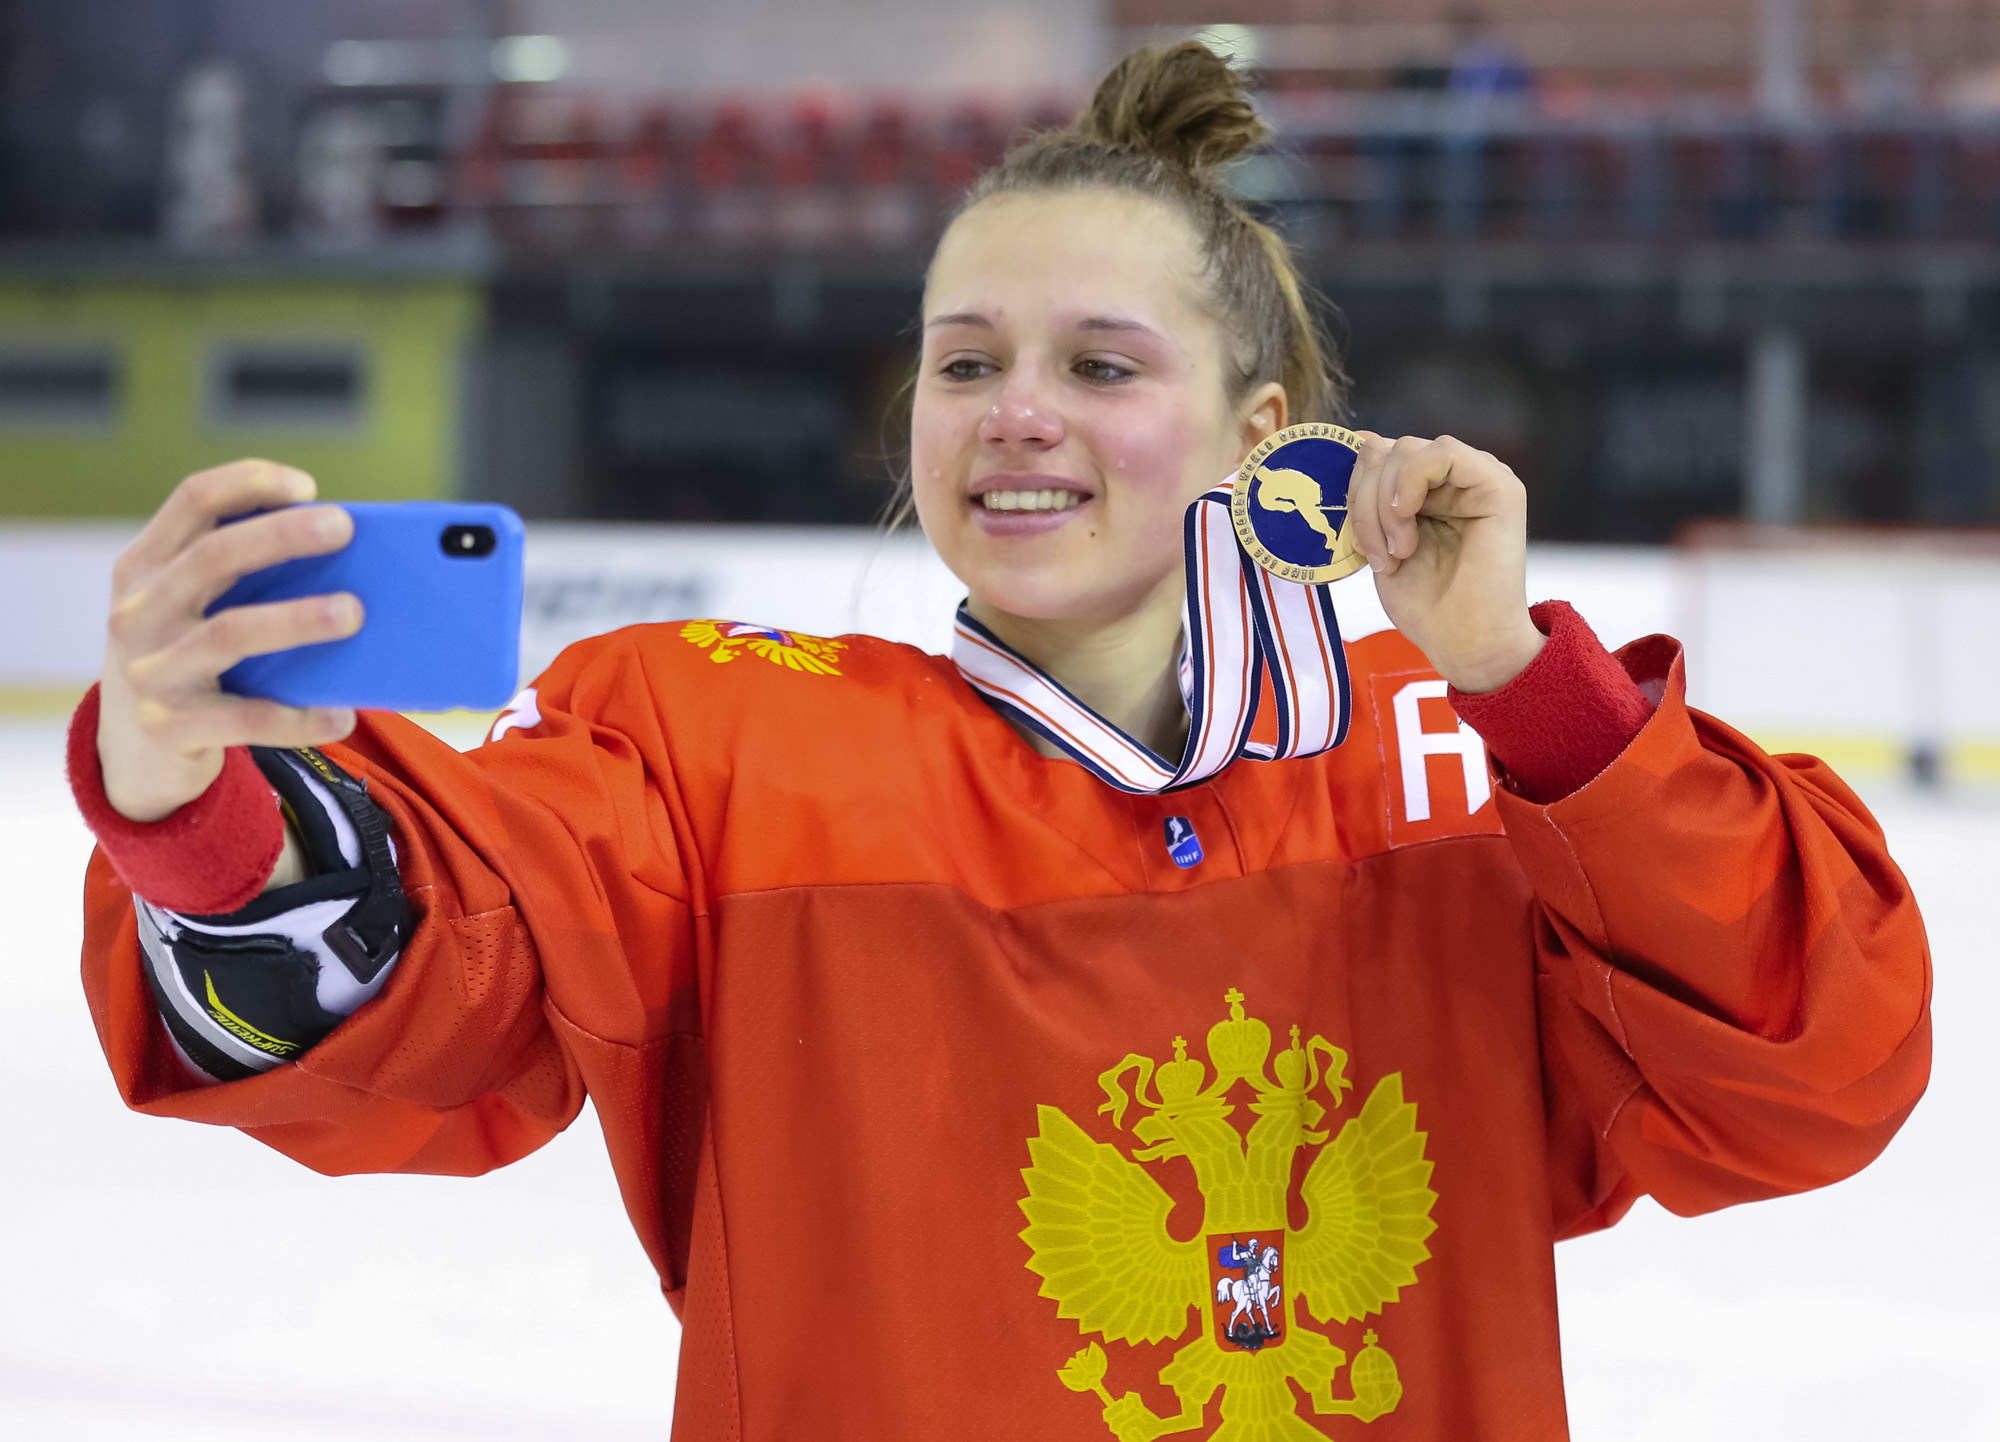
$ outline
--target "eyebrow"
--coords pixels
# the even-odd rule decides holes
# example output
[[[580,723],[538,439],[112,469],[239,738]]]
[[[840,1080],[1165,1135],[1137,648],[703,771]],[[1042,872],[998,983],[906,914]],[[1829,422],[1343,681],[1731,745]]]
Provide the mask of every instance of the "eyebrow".
[[[1072,330],[1120,333],[1141,333],[1164,339],[1155,329],[1137,320],[1108,316],[1088,316],[1076,322]],[[925,329],[959,325],[989,330],[993,329],[993,324],[986,316],[975,312],[957,312],[937,316],[925,323]]]
[[[1164,339],[1155,329],[1137,320],[1124,318],[1099,316],[1085,318],[1076,323],[1075,329],[1087,331],[1127,332],[1138,332]]]

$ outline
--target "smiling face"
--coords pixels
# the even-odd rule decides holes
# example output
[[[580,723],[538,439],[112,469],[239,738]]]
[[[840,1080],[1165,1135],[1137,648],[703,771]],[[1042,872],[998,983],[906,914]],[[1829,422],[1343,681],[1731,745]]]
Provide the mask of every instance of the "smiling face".
[[[1186,220],[1163,202],[1111,190],[1085,189],[1052,193],[1004,193],[979,203],[956,220],[941,242],[927,281],[923,354],[912,419],[912,478],[917,511],[931,543],[972,594],[975,610],[1032,620],[1112,623],[1154,607],[1180,605],[1183,512],[1196,496],[1225,477],[1260,438],[1285,424],[1283,390],[1269,383],[1237,402],[1227,394],[1223,328],[1204,304],[1196,239]]]

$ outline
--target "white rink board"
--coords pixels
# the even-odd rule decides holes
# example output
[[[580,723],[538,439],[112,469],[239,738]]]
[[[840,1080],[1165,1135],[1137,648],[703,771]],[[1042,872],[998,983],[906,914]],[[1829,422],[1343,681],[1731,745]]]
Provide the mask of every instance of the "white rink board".
[[[1868,739],[1903,744],[1919,738],[2000,742],[1999,561],[1890,559],[1874,564],[1781,554],[1711,554],[1701,562],[1660,549],[1538,544],[1529,552],[1528,597],[1571,600],[1613,647],[1653,631],[1675,634],[1688,645],[1691,700],[1758,736]],[[541,523],[528,527],[522,660],[525,681],[576,639],[629,624],[707,616],[763,623],[822,636],[862,631],[941,652],[949,646],[951,612],[963,590],[916,531],[886,537],[873,530]],[[21,523],[0,524],[0,689],[82,687],[99,670],[111,564],[136,529],[131,524]],[[1344,633],[1356,639],[1388,624],[1365,571],[1334,588]]]
[[[523,673],[531,679],[568,643],[624,625],[713,615],[756,621],[817,634],[865,631],[941,651],[949,642],[952,609],[962,592],[917,532],[891,536],[864,529],[767,528],[544,523],[529,526],[524,562]],[[93,680],[101,666],[112,566],[138,531],[137,523],[0,522],[0,688],[83,686]]]
[[[914,529],[890,535],[863,529],[536,523],[528,525],[524,564],[523,673],[530,679],[572,641],[625,625],[705,616],[763,623],[821,636],[863,631],[940,653],[949,647],[952,611],[964,590]],[[132,523],[0,523],[0,686],[87,685],[100,666],[112,564],[137,531]],[[1655,548],[1531,547],[1529,589],[1532,599],[1558,595],[1578,605],[1612,646],[1671,624],[1668,554]],[[1352,640],[1387,626],[1365,572],[1334,588],[1344,631]]]

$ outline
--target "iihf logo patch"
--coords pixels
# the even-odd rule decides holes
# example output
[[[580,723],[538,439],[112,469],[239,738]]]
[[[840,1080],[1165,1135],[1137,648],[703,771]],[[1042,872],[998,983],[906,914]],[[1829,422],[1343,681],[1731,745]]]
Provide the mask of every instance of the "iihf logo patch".
[[[1171,815],[1164,822],[1165,838],[1170,857],[1178,868],[1187,869],[1199,864],[1204,858],[1202,847],[1189,818]]]

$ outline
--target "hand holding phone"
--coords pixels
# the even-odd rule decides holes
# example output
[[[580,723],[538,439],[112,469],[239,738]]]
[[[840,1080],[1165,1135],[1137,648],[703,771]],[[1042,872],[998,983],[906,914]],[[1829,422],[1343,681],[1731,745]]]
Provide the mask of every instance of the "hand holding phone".
[[[100,704],[98,750],[110,804],[130,820],[155,821],[203,793],[219,773],[227,746],[316,746],[341,739],[353,728],[356,705],[416,709],[500,705],[514,688],[519,614],[519,522],[511,513],[437,517],[424,505],[344,508],[310,505],[317,488],[305,473],[266,461],[248,459],[195,474],[179,485],[116,564]],[[487,556],[446,556],[449,525],[491,528],[495,544]],[[360,532],[376,537],[342,562],[340,555]],[[478,561],[497,563],[471,584]]]
[[[350,515],[336,507],[311,505],[317,486],[303,471],[262,460],[244,460],[191,475],[178,485],[115,565],[97,741],[107,797],[116,811],[137,822],[155,821],[202,794],[220,772],[226,748],[233,745],[304,746],[338,741],[352,731],[355,715],[345,707],[297,708],[262,699],[225,695],[217,682],[221,673],[247,656],[351,636],[363,623],[362,606],[353,594],[322,595],[208,613],[212,603],[244,575],[298,557],[326,554],[345,545],[353,532]],[[224,519],[251,512],[261,513],[231,525]]]

